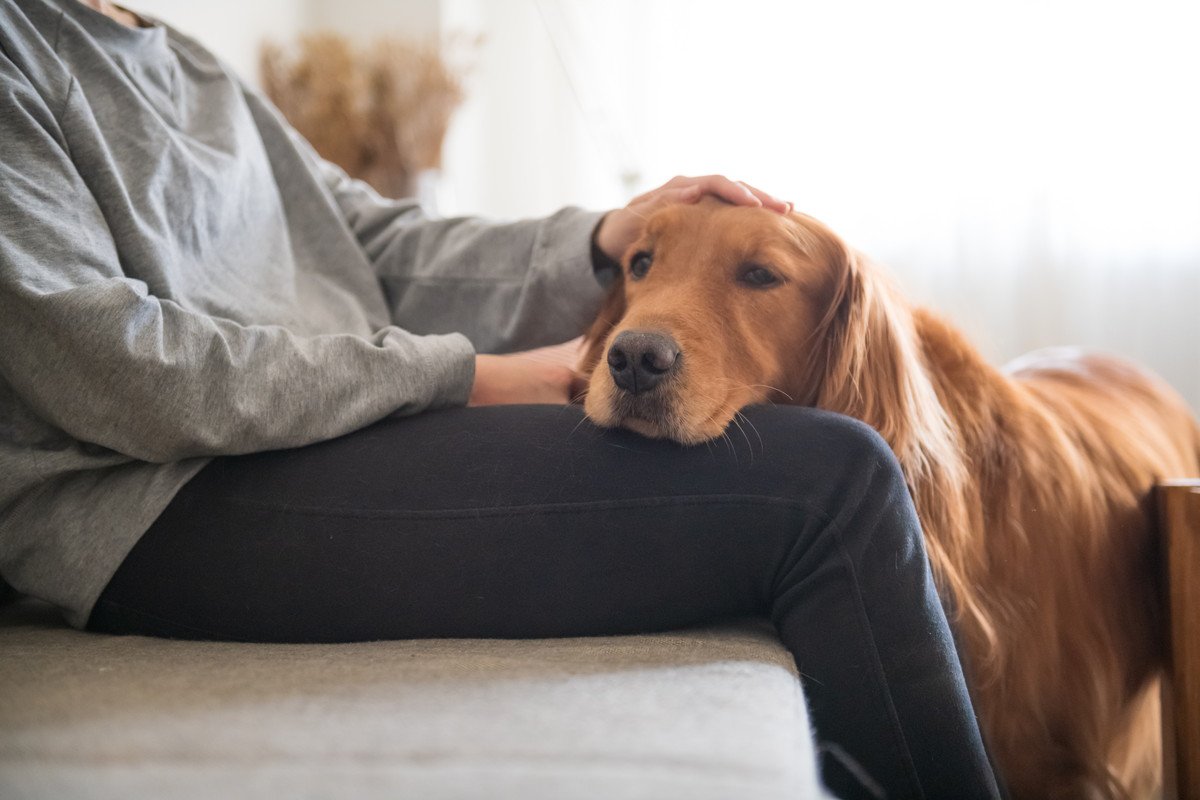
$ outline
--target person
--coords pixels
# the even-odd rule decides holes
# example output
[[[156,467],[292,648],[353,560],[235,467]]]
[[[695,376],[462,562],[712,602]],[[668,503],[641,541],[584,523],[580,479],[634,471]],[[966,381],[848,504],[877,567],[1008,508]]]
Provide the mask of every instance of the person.
[[[508,223],[426,218],[412,202],[386,200],[317,156],[268,103],[188,36],[100,0],[0,0],[0,575],[17,590],[57,604],[74,626],[101,632],[244,641],[331,642],[404,637],[554,637],[653,631],[743,614],[768,615],[798,664],[818,736],[827,745],[823,779],[842,796],[985,797],[997,792],[903,476],[882,438],[859,422],[811,409],[763,407],[745,413],[762,438],[723,447],[689,447],[591,427],[569,400],[574,349],[561,343],[579,335],[599,307],[603,280],[653,209],[706,196],[785,212],[788,204],[725,177],[677,178],[606,215],[568,208],[546,218]]]

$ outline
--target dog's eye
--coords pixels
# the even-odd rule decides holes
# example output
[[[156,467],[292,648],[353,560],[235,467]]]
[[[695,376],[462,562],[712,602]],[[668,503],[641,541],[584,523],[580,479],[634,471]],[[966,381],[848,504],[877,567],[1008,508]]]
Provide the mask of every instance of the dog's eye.
[[[631,276],[635,279],[639,279],[645,276],[649,270],[653,259],[652,254],[647,252],[639,252],[634,255],[630,263],[630,270]]]
[[[738,277],[739,282],[752,287],[759,288],[763,288],[773,286],[781,282],[780,278],[768,268],[752,264],[744,266]]]

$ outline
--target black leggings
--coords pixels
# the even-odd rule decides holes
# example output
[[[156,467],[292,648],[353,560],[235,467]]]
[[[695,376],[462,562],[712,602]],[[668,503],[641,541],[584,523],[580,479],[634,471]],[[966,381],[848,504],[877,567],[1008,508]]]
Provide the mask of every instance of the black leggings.
[[[646,632],[708,622],[728,615],[767,614],[797,662],[819,740],[856,763],[893,798],[977,798],[998,794],[945,617],[933,585],[918,521],[901,472],[885,442],[865,424],[835,414],[790,407],[753,407],[729,439],[691,448],[591,426],[573,406],[513,406],[443,411],[386,420],[345,437],[298,449],[216,459],[187,484],[126,559],[102,595],[89,621],[91,630],[204,639],[286,642],[322,642],[429,637],[552,637]],[[823,777],[841,797],[871,796],[835,759],[823,758]]]

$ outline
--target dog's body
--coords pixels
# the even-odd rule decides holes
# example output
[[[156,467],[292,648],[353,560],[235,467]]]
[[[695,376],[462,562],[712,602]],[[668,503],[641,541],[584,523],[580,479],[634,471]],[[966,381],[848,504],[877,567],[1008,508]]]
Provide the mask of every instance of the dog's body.
[[[914,325],[935,388],[962,449],[962,478],[913,485],[937,573],[956,598],[970,597],[960,617],[973,693],[988,741],[1015,797],[1151,796],[1160,779],[1158,676],[1162,661],[1159,564],[1150,497],[1153,484],[1166,477],[1200,474],[1200,439],[1183,404],[1157,380],[1115,359],[1086,355],[1036,354],[1008,376],[989,368],[952,328],[920,311]],[[955,487],[947,497],[930,488],[938,484]]]
[[[793,402],[848,414],[872,424],[892,446],[908,477],[939,583],[951,598],[973,698],[989,745],[1011,793],[1020,798],[1149,796],[1160,780],[1158,682],[1162,659],[1158,556],[1149,494],[1159,479],[1200,476],[1200,431],[1183,401],[1161,381],[1115,358],[1057,352],[1030,358],[1007,374],[992,368],[956,330],[932,314],[906,305],[877,271],[814,219],[705,203],[663,211],[650,219],[645,237],[625,256],[622,274],[593,330],[583,367],[591,376],[585,408],[593,420],[687,443],[719,436],[740,408],[757,401]]]

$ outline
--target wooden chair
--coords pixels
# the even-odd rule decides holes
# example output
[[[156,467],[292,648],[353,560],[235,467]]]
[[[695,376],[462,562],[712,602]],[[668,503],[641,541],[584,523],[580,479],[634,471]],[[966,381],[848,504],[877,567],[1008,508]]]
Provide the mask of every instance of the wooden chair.
[[[1164,795],[1167,800],[1200,800],[1200,480],[1164,482],[1159,488],[1158,505],[1163,539],[1169,652],[1163,696],[1164,754]]]

